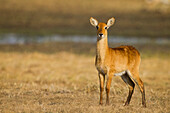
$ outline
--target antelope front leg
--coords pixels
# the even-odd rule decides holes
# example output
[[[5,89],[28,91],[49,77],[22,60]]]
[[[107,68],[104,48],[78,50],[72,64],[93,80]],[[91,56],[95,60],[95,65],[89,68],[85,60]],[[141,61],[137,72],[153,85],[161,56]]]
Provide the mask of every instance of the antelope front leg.
[[[100,99],[99,104],[102,105],[102,100],[104,88],[105,76],[106,75],[103,75],[99,73],[98,72],[100,86]]]
[[[107,82],[106,87],[106,105],[109,105],[109,97],[110,87],[113,75],[112,74],[108,74]]]

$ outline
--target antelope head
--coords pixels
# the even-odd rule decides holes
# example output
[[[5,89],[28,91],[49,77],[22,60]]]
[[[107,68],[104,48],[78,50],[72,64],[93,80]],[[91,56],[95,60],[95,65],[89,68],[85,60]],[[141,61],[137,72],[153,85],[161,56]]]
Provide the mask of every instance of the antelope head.
[[[90,20],[90,24],[91,22],[92,26],[96,27],[97,31],[97,36],[98,40],[105,38],[107,38],[107,32],[108,28],[114,24],[115,20],[115,18],[114,17],[110,18],[107,22],[107,24],[105,23],[100,22],[102,23],[98,23],[98,22],[95,18],[91,17]]]

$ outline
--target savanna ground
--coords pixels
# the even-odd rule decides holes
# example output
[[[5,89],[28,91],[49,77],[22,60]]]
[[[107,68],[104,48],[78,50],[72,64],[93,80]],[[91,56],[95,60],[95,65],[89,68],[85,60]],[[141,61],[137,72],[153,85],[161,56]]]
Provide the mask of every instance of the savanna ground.
[[[120,77],[113,77],[110,95],[110,106],[99,105],[99,83],[97,73],[94,64],[95,48],[95,44],[79,43],[45,43],[43,44],[13,45],[0,45],[0,112],[6,113],[13,112],[64,112],[72,113],[76,112],[91,113],[101,113],[105,112],[114,113],[124,112],[125,113],[129,112],[144,113],[142,112],[151,113],[151,112],[158,113],[166,113],[170,112],[170,68],[169,45],[133,45],[140,50],[142,57],[140,72],[140,77],[144,82],[146,90],[146,94],[147,108],[143,108],[141,104],[141,95],[137,85],[136,86],[130,105],[125,107],[123,105],[128,94],[128,89]],[[116,44],[111,46],[117,46]],[[105,97],[104,102],[105,104]]]

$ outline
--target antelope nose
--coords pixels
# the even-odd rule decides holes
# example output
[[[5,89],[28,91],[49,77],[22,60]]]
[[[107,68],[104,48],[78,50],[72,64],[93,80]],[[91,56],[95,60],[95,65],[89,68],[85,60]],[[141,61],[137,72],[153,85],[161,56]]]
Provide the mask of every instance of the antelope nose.
[[[99,34],[99,37],[102,37],[103,35],[104,34]]]

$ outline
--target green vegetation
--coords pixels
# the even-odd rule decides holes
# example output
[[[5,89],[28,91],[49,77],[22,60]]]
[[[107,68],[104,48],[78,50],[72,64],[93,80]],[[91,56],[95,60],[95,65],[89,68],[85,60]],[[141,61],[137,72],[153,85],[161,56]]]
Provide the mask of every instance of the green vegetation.
[[[89,24],[89,18],[92,16],[96,18],[100,21],[106,22],[108,18],[114,16],[116,19],[116,23],[114,27],[109,30],[110,35],[129,36],[133,36],[164,37],[169,37],[170,35],[169,28],[170,30],[170,10],[169,6],[161,4],[157,5],[147,4],[144,0],[138,1],[140,0],[107,0],[107,2],[104,0],[73,0],[69,1],[65,0],[49,0],[45,2],[42,0],[0,0],[0,33],[12,33],[10,32],[25,34],[35,35],[39,34],[43,35],[56,34],[73,35],[71,34],[94,35],[94,29]]]

